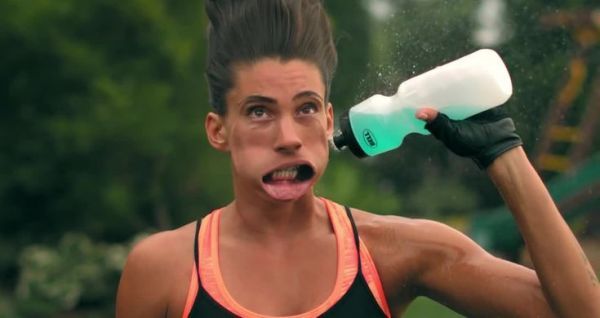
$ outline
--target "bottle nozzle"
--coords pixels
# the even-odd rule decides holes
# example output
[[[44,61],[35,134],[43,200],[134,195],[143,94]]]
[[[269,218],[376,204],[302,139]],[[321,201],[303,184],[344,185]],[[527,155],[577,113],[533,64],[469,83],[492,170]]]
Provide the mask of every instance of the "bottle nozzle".
[[[333,148],[339,151],[343,150],[347,145],[345,138],[342,132],[341,131],[337,131],[334,135],[332,139],[330,139],[330,142]]]
[[[349,118],[349,111],[345,111],[339,118],[340,130],[338,130],[330,141],[334,148],[338,150],[342,150],[347,148],[356,156],[360,158],[367,156],[367,155],[360,147],[360,146],[356,140],[353,132],[351,126]]]

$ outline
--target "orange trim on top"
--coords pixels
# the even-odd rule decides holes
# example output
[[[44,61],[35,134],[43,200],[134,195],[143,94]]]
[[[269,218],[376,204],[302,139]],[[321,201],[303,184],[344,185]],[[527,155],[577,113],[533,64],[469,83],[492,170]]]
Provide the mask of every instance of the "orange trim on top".
[[[218,250],[218,218],[222,209],[219,209],[208,215],[202,223],[200,228],[199,241],[199,262],[198,269],[202,286],[207,293],[216,301],[232,312],[238,314],[226,306],[226,302],[220,290],[223,288],[222,283],[218,279],[220,276],[220,270],[218,260],[218,254],[214,253]]]
[[[311,318],[321,315],[333,306],[347,292],[355,278],[358,271],[357,262],[357,255],[351,230],[340,222],[338,214],[328,203],[324,201],[326,209],[332,224],[333,229],[335,233],[337,243],[338,265],[336,281],[333,290],[328,298],[318,306],[311,310],[301,314],[289,316],[285,316],[285,318]],[[215,281],[209,284],[217,288],[207,291],[212,297],[224,307],[233,313],[244,317],[269,318],[274,318],[276,317],[260,314],[249,310],[238,303],[229,293],[222,278],[218,261],[218,228],[221,210],[214,212],[214,216],[210,221],[210,252],[211,254],[209,258],[213,260],[212,269],[213,273],[212,277]],[[201,276],[203,286],[206,289],[204,276]],[[206,269],[202,267],[202,272]]]
[[[352,226],[343,207],[326,199],[322,198],[336,237],[338,262],[336,283],[329,297],[320,305],[309,311],[298,315],[277,317],[258,314],[245,308],[235,301],[228,291],[222,277],[219,264],[219,254],[218,245],[220,217],[221,209],[214,211],[202,220],[198,237],[199,255],[200,261],[196,269],[199,273],[202,286],[213,299],[229,311],[237,315],[252,318],[310,318],[322,315],[344,296],[356,278],[358,271],[358,255],[354,239]],[[364,243],[360,239],[361,261],[364,276],[373,295],[387,317],[391,317],[390,312],[376,268],[370,255]],[[193,275],[184,313],[184,318],[188,315],[192,308],[198,288],[196,275]]]
[[[383,288],[377,269],[371,256],[366,246],[363,241],[359,237],[361,258],[362,272],[369,287],[379,306],[384,312],[387,317],[391,317],[391,313]]]

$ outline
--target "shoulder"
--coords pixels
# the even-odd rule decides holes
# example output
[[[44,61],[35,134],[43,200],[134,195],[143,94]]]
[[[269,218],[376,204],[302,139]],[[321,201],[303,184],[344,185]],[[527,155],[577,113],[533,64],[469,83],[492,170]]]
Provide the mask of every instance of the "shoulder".
[[[463,233],[447,225],[436,221],[421,219],[414,219],[390,215],[378,215],[356,209],[351,209],[361,238],[372,256],[380,275],[385,289],[393,294],[398,290],[407,291],[407,287],[419,285],[422,278],[429,271],[446,265],[450,262],[460,261],[460,257],[478,257],[488,254]]]
[[[174,230],[160,232],[146,237],[135,245],[129,254],[120,280],[117,298],[117,316],[137,316],[152,315],[164,312],[173,301],[173,298],[186,293],[193,263],[193,254],[194,238],[196,222],[193,222]]]
[[[133,248],[128,256],[127,265],[135,265],[138,263],[143,263],[146,265],[156,266],[167,265],[183,258],[187,258],[193,261],[193,247],[196,222],[192,222],[177,229],[155,233],[139,241]]]
[[[424,251],[429,250],[421,244],[428,243],[443,242],[450,243],[457,240],[457,244],[464,243],[465,239],[470,241],[466,236],[459,231],[445,224],[436,221],[424,219],[417,219],[391,215],[379,215],[357,209],[352,209],[353,216],[362,239],[363,239],[368,246],[385,242],[391,248],[396,248],[400,245],[408,245],[410,248],[414,243],[420,245],[419,251]]]

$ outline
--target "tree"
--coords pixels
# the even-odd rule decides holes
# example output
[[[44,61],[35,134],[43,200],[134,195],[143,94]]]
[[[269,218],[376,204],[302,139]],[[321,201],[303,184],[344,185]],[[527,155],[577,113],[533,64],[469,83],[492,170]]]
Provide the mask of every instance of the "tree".
[[[31,242],[54,242],[66,231],[73,230],[110,241],[124,240],[145,228],[173,226],[218,200],[215,193],[203,194],[196,185],[206,174],[198,163],[206,150],[200,146],[202,115],[206,93],[202,77],[203,46],[202,41],[204,20],[201,1],[178,3],[162,1],[30,1],[26,2],[8,0],[0,3],[0,46],[4,54],[0,66],[0,125],[1,129],[0,176],[0,242],[11,247],[2,253],[6,260],[15,259],[19,247]],[[0,268],[5,277],[14,277],[14,262]]]

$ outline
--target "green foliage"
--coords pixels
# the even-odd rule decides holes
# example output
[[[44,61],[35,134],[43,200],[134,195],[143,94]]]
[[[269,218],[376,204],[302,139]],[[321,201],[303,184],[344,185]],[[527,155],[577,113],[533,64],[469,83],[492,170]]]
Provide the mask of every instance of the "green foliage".
[[[197,185],[206,179],[200,163],[208,147],[200,141],[206,94],[202,71],[204,48],[202,38],[205,21],[201,1],[173,2],[157,0],[143,1],[82,1],[9,0],[0,2],[0,46],[3,56],[0,66],[0,280],[0,289],[13,290],[18,283],[20,310],[34,316],[49,316],[53,310],[65,310],[84,304],[113,302],[116,287],[114,283],[119,271],[105,256],[111,248],[94,245],[90,240],[114,242],[129,240],[132,235],[150,228],[168,228],[191,220],[222,199],[220,193],[201,192]],[[68,236],[58,243],[64,234],[73,231],[84,233],[89,239]],[[59,244],[58,250],[39,244]],[[0,303],[0,308],[9,306],[11,301]]]
[[[205,18],[201,0],[178,2],[159,0],[60,0],[0,1],[0,232],[0,315],[52,316],[56,312],[111,304],[125,245],[100,244],[95,242],[126,242],[135,234],[151,228],[166,229],[188,222],[233,199],[227,155],[212,150],[204,140],[202,119],[208,109],[206,85],[203,76]],[[330,98],[338,114],[372,93],[393,93],[400,81],[477,49],[472,37],[478,1],[389,1],[391,15],[385,21],[374,21],[365,6],[369,1],[326,0],[326,5],[332,18],[340,59]],[[346,154],[333,154],[329,168],[316,190],[319,195],[373,212],[437,218],[498,205],[501,200],[485,175],[468,160],[455,157],[430,137],[409,136],[399,150],[372,159],[358,160]],[[552,1],[532,0],[505,0],[512,37],[496,48],[506,61],[515,83],[514,95],[506,107],[514,118],[529,150],[534,147],[539,130],[575,46],[571,32],[565,28],[545,29],[538,24],[541,15],[563,8],[585,8],[598,4],[591,0]],[[590,59],[597,67],[599,54],[590,54]],[[17,299],[7,295],[18,285]]]
[[[401,209],[401,199],[395,192],[384,183],[377,183],[374,177],[367,174],[363,174],[353,165],[348,162],[337,158],[332,160],[326,174],[322,179],[315,190],[317,194],[326,197],[343,204],[367,210],[376,207],[377,213],[384,214],[398,214]]]
[[[14,298],[6,292],[0,290],[0,318],[18,318],[19,316],[16,311],[16,309],[14,303]]]
[[[21,271],[16,291],[15,303],[19,313],[25,317],[32,317],[47,316],[57,312],[71,311],[79,305],[92,304],[101,308],[112,308],[114,296],[121,270],[124,264],[130,247],[125,245],[94,243],[85,235],[73,233],[63,235],[57,246],[33,245],[26,247],[18,258]]]
[[[338,53],[338,66],[332,86],[331,99],[337,114],[355,104],[359,101],[360,96],[356,94],[349,94],[349,92],[356,92],[360,90],[362,80],[368,71],[368,64],[371,58],[370,53],[370,46],[364,44],[369,42],[371,35],[369,28],[369,18],[367,13],[359,1],[335,0],[328,0],[324,2],[332,21],[336,46]]]
[[[478,205],[478,199],[477,195],[456,179],[446,179],[430,176],[426,176],[420,185],[413,191],[409,193],[409,198],[407,203],[409,210],[421,217],[433,219],[438,219],[444,216],[453,215],[461,215],[475,210]]]
[[[197,164],[204,150],[198,141],[206,92],[202,84],[201,63],[204,49],[200,42],[204,22],[200,0],[178,4],[162,1],[39,1],[4,1],[0,13],[0,46],[5,57],[0,65],[2,115],[0,119],[2,131],[0,167],[0,232],[7,236],[19,236],[24,240],[55,239],[60,231],[77,228],[97,237],[119,240],[150,226],[168,227],[187,218],[190,205],[197,206],[198,194],[189,186],[202,178]],[[113,222],[98,222],[99,217]],[[24,223],[31,223],[27,228],[19,227]]]
[[[409,307],[405,313],[406,314],[402,317],[409,318],[434,317],[439,318],[459,318],[463,316],[440,304],[426,297],[418,297]]]

